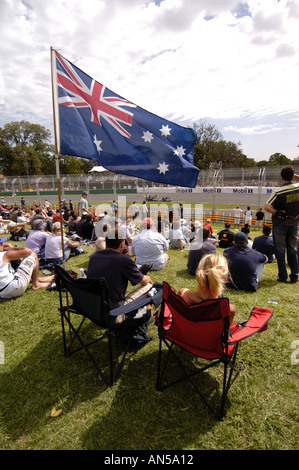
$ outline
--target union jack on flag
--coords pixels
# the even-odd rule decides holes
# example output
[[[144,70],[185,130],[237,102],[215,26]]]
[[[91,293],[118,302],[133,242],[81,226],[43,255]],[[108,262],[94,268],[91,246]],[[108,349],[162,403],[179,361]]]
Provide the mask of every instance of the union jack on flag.
[[[196,134],[192,129],[183,127],[153,114],[141,108],[129,101],[119,96],[86,74],[59,54],[57,51],[52,51],[55,55],[55,75],[57,86],[57,104],[59,111],[59,153],[81,157],[97,161],[101,166],[113,172],[132,176],[155,182],[190,187],[195,187],[199,169],[193,165],[193,148],[196,138]]]

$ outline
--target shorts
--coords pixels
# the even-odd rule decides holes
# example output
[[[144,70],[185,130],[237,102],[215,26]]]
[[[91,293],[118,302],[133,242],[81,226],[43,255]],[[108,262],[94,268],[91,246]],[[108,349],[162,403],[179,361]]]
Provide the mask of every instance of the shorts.
[[[31,280],[33,270],[36,266],[36,260],[34,256],[30,255],[22,260],[19,266],[14,274],[14,278],[8,285],[0,294],[0,298],[9,299],[14,298],[22,295],[26,290]]]

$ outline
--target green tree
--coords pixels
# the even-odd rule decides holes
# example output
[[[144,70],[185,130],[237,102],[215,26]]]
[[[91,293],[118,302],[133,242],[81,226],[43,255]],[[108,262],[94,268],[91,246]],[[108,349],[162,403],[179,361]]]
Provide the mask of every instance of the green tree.
[[[33,124],[26,121],[12,122],[7,124],[2,128],[0,128],[0,167],[2,172],[6,175],[14,175],[39,174],[43,173],[43,161],[50,158],[53,153],[53,145],[50,144],[51,135],[50,131],[38,124]]]
[[[243,153],[240,142],[236,143],[231,141],[224,140],[222,135],[216,127],[204,120],[199,121],[201,122],[193,124],[193,128],[197,134],[197,139],[194,148],[194,164],[201,169],[208,169],[211,163],[221,161],[223,168],[247,166],[254,166],[256,165],[253,159],[248,159]]]
[[[198,123],[194,123],[192,128],[196,131],[197,137],[196,142],[194,148],[194,165],[201,169],[205,169],[209,168],[209,165],[214,158],[212,155],[213,145],[215,142],[219,142],[222,138],[222,134],[218,130],[213,124],[209,124],[206,120],[202,120]]]
[[[268,166],[279,166],[288,165],[292,163],[292,160],[282,154],[277,152],[277,153],[274,154],[270,156],[268,163]]]
[[[56,174],[54,147],[51,143],[51,132],[44,127],[38,124],[30,123],[26,121],[12,122],[7,124],[2,128],[0,128],[0,170],[5,176],[20,175]],[[61,174],[76,174],[87,173],[95,163],[89,160],[71,156],[64,155],[59,157],[59,165]]]

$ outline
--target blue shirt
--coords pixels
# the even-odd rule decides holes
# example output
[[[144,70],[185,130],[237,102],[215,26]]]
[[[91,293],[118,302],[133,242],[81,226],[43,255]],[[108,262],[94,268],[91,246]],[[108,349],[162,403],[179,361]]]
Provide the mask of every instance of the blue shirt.
[[[270,237],[262,235],[263,236],[256,236],[253,242],[252,248],[264,254],[268,257],[268,262],[270,263],[273,261],[274,247],[273,241],[272,237]]]
[[[267,257],[263,254],[250,248],[246,245],[235,245],[225,249],[223,254],[227,259],[230,273],[234,286],[241,290],[250,291],[255,291],[258,289],[257,274],[257,268],[259,263],[264,263]]]

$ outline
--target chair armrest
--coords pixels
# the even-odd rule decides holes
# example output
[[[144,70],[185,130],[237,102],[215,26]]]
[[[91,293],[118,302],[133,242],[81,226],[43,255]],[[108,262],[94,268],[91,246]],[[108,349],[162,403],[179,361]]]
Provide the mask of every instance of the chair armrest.
[[[157,307],[161,304],[162,300],[162,296],[163,288],[161,283],[156,283],[152,286],[157,289],[157,294],[152,297],[148,295],[148,292],[145,293],[131,302],[111,310],[110,309],[109,316],[127,315],[138,310],[138,309],[143,307],[149,304],[154,304],[155,307]]]
[[[255,333],[264,331],[267,329],[268,323],[273,314],[273,309],[255,306],[251,312],[248,320],[241,324],[235,324],[230,327],[230,333],[228,343],[230,344],[234,344],[255,334]]]

